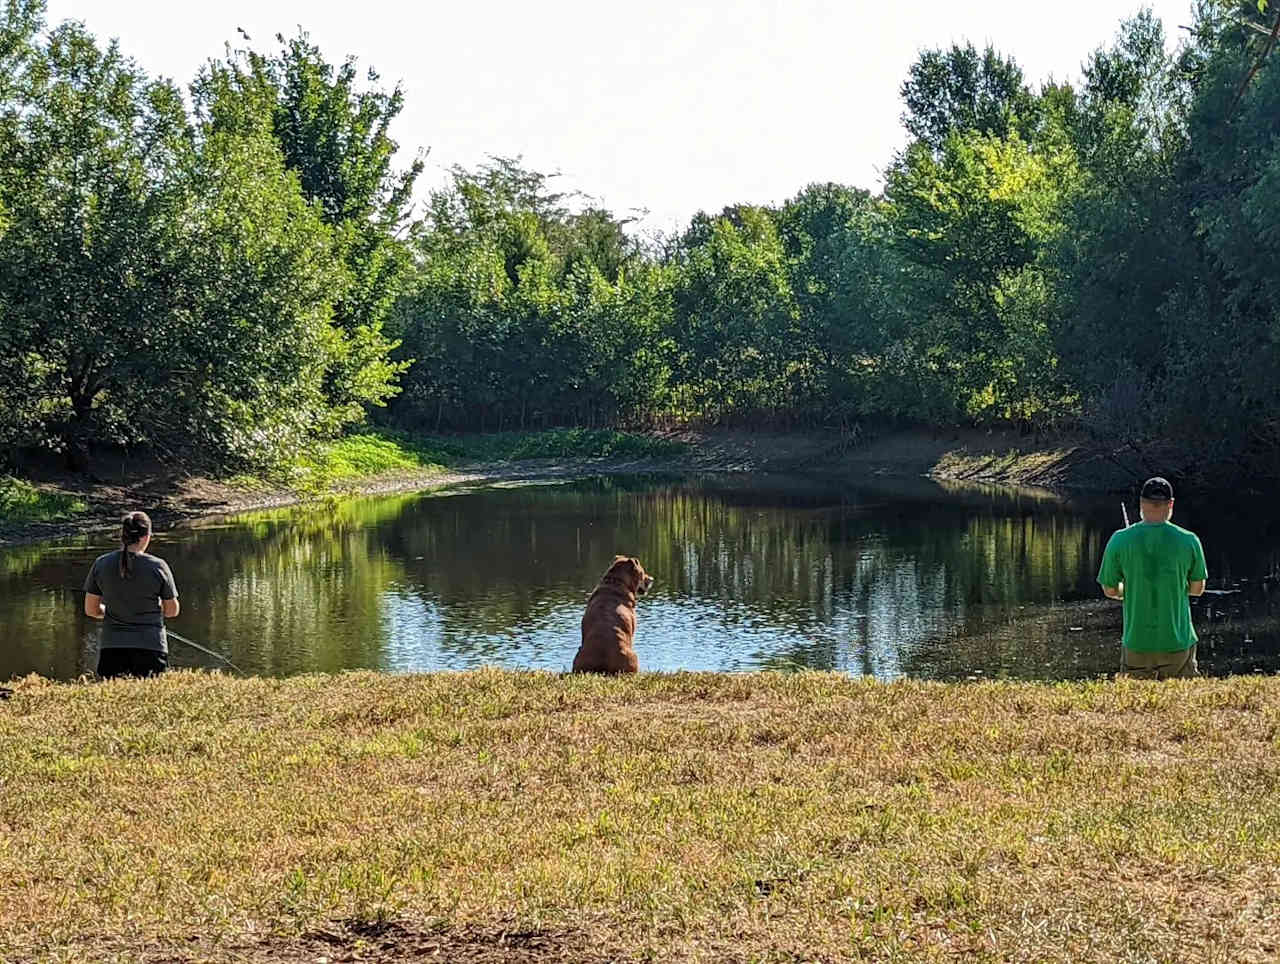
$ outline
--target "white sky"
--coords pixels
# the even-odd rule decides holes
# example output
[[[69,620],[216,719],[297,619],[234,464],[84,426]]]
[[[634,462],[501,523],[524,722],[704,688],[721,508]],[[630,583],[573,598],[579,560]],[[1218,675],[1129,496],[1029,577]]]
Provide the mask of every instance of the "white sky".
[[[1065,5],[1044,0],[925,0],[818,2],[814,0],[655,0],[633,5],[601,0],[492,0],[486,3],[461,0],[220,0],[210,3],[180,3],[173,0],[49,0],[48,20],[81,19],[101,40],[113,36],[144,69],[187,85],[202,62],[221,53],[242,26],[260,51],[275,49],[274,34],[304,27],[332,63],[352,54],[379,71],[386,86],[402,81],[407,103],[393,131],[407,160],[417,149],[429,149],[424,187],[441,185],[451,164],[475,166],[489,155],[522,155],[527,167],[562,174],[557,187],[586,191],[617,211],[648,207],[646,226],[670,231],[700,209],[717,212],[726,204],[782,202],[812,181],[834,181],[878,190],[881,170],[904,143],[898,89],[919,50],[967,40],[1012,54],[1032,81],[1075,78],[1087,53],[1113,38],[1121,19],[1138,10],[1143,0],[1079,0]],[[1190,20],[1190,0],[1149,0],[1173,41]]]

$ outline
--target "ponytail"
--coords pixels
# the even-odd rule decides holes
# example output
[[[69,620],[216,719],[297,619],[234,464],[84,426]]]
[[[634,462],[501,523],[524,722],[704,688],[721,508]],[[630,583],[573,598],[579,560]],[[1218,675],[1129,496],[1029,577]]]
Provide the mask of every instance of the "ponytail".
[[[137,511],[126,514],[122,519],[121,538],[122,546],[119,563],[119,572],[122,579],[128,579],[131,573],[133,553],[129,551],[129,546],[143,539],[151,533],[152,526],[150,518],[143,512]]]

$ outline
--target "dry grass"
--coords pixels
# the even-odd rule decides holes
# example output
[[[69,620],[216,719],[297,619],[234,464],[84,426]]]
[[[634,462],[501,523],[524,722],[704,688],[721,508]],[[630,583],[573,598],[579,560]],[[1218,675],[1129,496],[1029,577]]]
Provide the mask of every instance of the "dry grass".
[[[1063,685],[876,683],[823,674],[646,676],[615,681],[487,671],[460,675],[304,677],[281,681],[175,674],[158,681],[63,686],[27,679],[0,708],[0,958],[15,960],[727,960],[899,959],[1268,961],[1280,952],[1280,678]]]

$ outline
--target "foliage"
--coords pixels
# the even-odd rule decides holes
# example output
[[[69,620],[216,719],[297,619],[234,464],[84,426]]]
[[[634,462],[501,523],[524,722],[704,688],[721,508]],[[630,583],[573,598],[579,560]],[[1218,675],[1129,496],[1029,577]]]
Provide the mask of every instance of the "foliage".
[[[150,445],[163,451],[192,453],[228,468],[281,463],[308,437],[333,433],[388,397],[403,366],[391,362],[376,319],[343,326],[336,301],[369,277],[355,277],[343,256],[351,245],[344,228],[326,224],[321,203],[307,200],[269,121],[255,122],[257,103],[240,96],[232,72],[212,65],[194,89],[196,116],[190,118],[179,92],[166,82],[152,82],[112,44],[104,49],[79,24],[63,24],[42,40],[36,33],[42,4],[10,4],[2,24],[0,54],[11,62],[1,106],[0,221],[0,383],[7,401],[0,409],[0,441],[61,449],[80,467],[88,445],[97,442]]]
[[[1049,297],[1047,277],[1037,264],[1041,250],[1061,233],[1062,203],[1073,188],[1076,160],[1068,147],[1053,145],[1037,150],[1015,134],[1005,139],[975,131],[949,134],[937,154],[914,144],[890,172],[885,192],[894,217],[895,243],[925,289],[916,323],[927,347],[926,369],[941,376],[950,397],[952,416],[1027,422],[1057,414],[1064,393],[1056,378],[1056,358],[1045,312]],[[918,412],[927,417],[945,417],[937,408]]]
[[[676,346],[672,376],[679,387],[672,400],[677,414],[719,421],[737,416],[786,412],[788,400],[786,389],[791,360],[787,345],[796,317],[782,241],[771,213],[759,207],[739,206],[715,218],[699,215],[686,233],[676,254],[672,337]]]
[[[987,46],[980,55],[972,44],[953,44],[949,50],[925,50],[912,66],[900,92],[907,110],[902,116],[903,125],[915,142],[938,152],[952,133],[972,131],[1003,138],[1016,132],[1027,133],[1035,112],[1035,99],[1025,83],[1022,70],[1012,59],[1001,56],[994,48]]]
[[[921,52],[901,86],[909,144],[890,161],[879,196],[838,184],[810,184],[780,206],[732,205],[662,239],[637,236],[633,219],[508,157],[453,171],[416,220],[411,200],[422,160],[398,168],[392,129],[405,95],[350,59],[331,63],[303,32],[269,52],[231,48],[194,79],[189,110],[180,94],[74,23],[45,30],[43,0],[4,0],[0,31],[0,444],[62,450],[78,465],[94,442],[135,444],[251,471],[287,464],[307,441],[333,438],[370,417],[411,434],[641,426],[686,421],[835,426],[852,438],[864,422],[1008,424],[1033,432],[1072,424],[1130,446],[1174,440],[1205,463],[1280,478],[1280,299],[1275,282],[1280,82],[1269,68],[1275,16],[1257,0],[1203,0],[1176,51],[1150,10],[1124,21],[1113,41],[1087,55],[1079,81],[1032,84],[1012,56],[966,43]]]
[[[434,193],[418,246],[419,274],[415,291],[400,305],[395,329],[404,342],[404,352],[420,359],[404,379],[405,392],[394,413],[399,420],[436,431],[446,427],[495,428],[572,423],[589,425],[623,421],[651,411],[663,394],[667,373],[658,341],[669,293],[668,274],[660,266],[642,263],[613,215],[596,207],[573,213],[543,175],[523,169],[516,161],[500,158],[476,171],[455,170],[451,187]]]
[[[333,316],[339,336],[326,367],[324,389],[331,408],[340,409],[347,420],[360,420],[367,405],[380,406],[397,392],[396,379],[409,365],[390,362],[390,353],[398,346],[383,335],[383,328],[412,266],[408,249],[399,236],[409,225],[413,186],[423,167],[419,158],[404,172],[392,168],[397,146],[388,129],[403,107],[403,90],[359,89],[357,63],[352,57],[335,69],[303,32],[288,42],[278,35],[281,50],[272,56],[245,50],[229,51],[225,62],[210,64],[196,81],[197,111],[206,116],[211,130],[250,133],[266,128],[277,141],[286,167],[297,174],[302,196],[318,205],[320,217],[332,230],[332,254],[344,265],[347,284],[334,291]],[[365,78],[370,86],[379,83],[378,74],[371,69]]]
[[[83,501],[68,494],[37,487],[22,480],[7,476],[0,476],[0,523],[50,522],[68,519],[87,511],[87,506]]]
[[[461,439],[462,450],[468,457],[489,461],[496,461],[553,458],[640,458],[680,455],[687,446],[677,441],[615,430],[599,429],[580,429],[556,429],[535,433],[506,433],[484,436],[472,436]]]

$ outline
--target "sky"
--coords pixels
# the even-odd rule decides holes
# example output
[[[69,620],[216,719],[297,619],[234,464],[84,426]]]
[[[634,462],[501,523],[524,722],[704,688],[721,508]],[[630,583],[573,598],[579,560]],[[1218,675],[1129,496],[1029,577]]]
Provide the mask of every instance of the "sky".
[[[1143,0],[1076,0],[1068,5],[1035,0],[948,0],[816,2],[809,0],[664,0],[623,4],[608,0],[478,1],[454,0],[222,0],[212,3],[177,3],[172,0],[48,0],[48,21],[81,20],[101,39],[112,38],[149,73],[187,84],[204,61],[221,55],[242,27],[258,50],[275,50],[275,35],[305,29],[333,63],[351,55],[405,91],[405,109],[392,129],[406,165],[419,150],[427,153],[422,191],[443,185],[453,164],[474,167],[490,156],[522,156],[526,167],[559,175],[558,189],[584,192],[619,213],[645,208],[644,228],[671,232],[700,210],[716,212],[729,203],[780,203],[813,182],[835,181],[878,191],[882,170],[905,143],[899,87],[920,50],[968,40],[1013,55],[1031,81],[1075,79],[1088,53],[1112,40],[1122,19],[1138,10]],[[1190,0],[1148,0],[1174,43],[1190,20]]]

